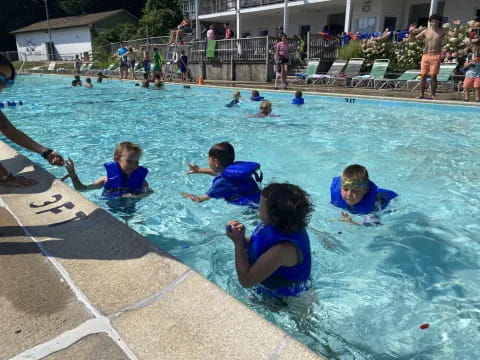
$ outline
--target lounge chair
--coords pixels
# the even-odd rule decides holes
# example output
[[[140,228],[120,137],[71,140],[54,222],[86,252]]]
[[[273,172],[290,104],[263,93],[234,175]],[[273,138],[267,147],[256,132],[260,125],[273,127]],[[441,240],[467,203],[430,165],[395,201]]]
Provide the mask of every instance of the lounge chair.
[[[357,87],[365,83],[367,87],[374,86],[376,80],[380,80],[384,79],[390,60],[386,59],[376,59],[373,64],[369,75],[357,76],[352,78],[352,86]]]
[[[319,59],[311,59],[308,63],[304,73],[299,73],[295,74],[295,79],[293,79],[292,83],[296,83],[307,84],[309,80],[313,78],[315,76],[320,62]]]
[[[332,78],[338,77],[342,72],[346,66],[347,62],[346,60],[335,60],[331,66],[330,67],[326,74],[317,74],[313,79],[312,85],[313,84],[324,84],[326,83]]]
[[[364,58],[351,58],[348,62],[343,73],[342,73],[337,76],[332,77],[327,81],[327,85],[332,86],[338,82],[343,81],[345,85],[346,86],[348,82],[348,79],[358,76],[362,67],[364,62]]]
[[[53,62],[50,62],[49,67],[48,65],[47,71],[55,71],[56,62],[55,61],[51,61]]]
[[[453,75],[457,67],[458,63],[441,63],[439,73],[437,76],[437,89],[440,89],[443,85],[448,90],[449,84],[454,90],[454,84]],[[409,89],[411,83],[416,85],[412,87],[411,91],[415,91],[420,85],[421,80],[408,80],[407,83],[407,89]],[[427,78],[427,87],[429,87],[431,82],[430,78]]]
[[[420,72],[420,70],[414,69],[410,69],[408,70],[407,70],[397,78],[395,79],[378,79],[374,80],[374,87],[380,89],[384,88],[385,87],[392,87],[396,89],[398,89],[402,87],[407,85],[407,81],[411,80],[415,80]]]
[[[82,64],[80,68],[80,73],[85,74],[89,72],[91,70],[93,63],[88,63],[90,64]]]

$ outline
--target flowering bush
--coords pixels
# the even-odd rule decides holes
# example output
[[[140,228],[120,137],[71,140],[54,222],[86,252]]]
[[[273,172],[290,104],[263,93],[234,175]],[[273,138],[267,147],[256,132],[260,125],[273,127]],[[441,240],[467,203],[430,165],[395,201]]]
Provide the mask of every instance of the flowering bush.
[[[362,41],[362,50],[364,55],[365,61],[365,66],[369,68],[373,63],[377,59],[391,59],[391,63],[395,58],[393,43],[386,37],[373,37],[369,39]]]
[[[362,40],[360,50],[358,47],[360,41],[352,41],[345,47],[340,50],[339,57],[343,59],[348,59],[351,57],[364,57],[366,67],[371,67],[375,59],[390,59],[389,71],[396,72],[402,72],[409,69],[418,69],[425,46],[424,39],[414,40],[410,40],[408,37],[398,42],[393,42],[385,35],[371,38],[367,40]],[[442,26],[451,31],[443,38],[442,49],[442,61],[453,61],[462,64],[466,53],[466,49],[470,44],[470,36],[471,28],[477,25],[473,20],[458,29],[458,33],[454,33],[454,28],[448,22]],[[412,34],[417,35],[425,29],[423,26],[414,30]],[[344,49],[350,46],[350,49]],[[352,56],[354,52],[356,56]]]

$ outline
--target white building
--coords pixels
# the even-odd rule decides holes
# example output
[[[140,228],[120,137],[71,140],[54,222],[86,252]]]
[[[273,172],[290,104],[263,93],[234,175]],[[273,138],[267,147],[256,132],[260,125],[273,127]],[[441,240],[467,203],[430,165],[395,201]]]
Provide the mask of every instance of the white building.
[[[289,37],[296,35],[304,35],[309,31],[316,33],[323,31],[328,27],[336,32],[346,31],[359,32],[382,32],[386,27],[398,30],[407,29],[410,23],[415,22],[424,26],[430,13],[442,14],[447,22],[458,17],[464,22],[470,20],[475,16],[480,16],[480,0],[330,0],[184,0],[184,10],[191,13],[192,19],[196,17],[195,5],[198,4],[198,19],[203,23],[221,23],[228,22],[237,37],[271,35],[276,35],[278,27],[282,26]]]
[[[38,22],[12,32],[15,34],[18,54],[20,59],[31,61],[49,60],[53,59],[58,60],[73,60],[76,55],[92,54],[92,31],[99,33],[105,31],[125,22],[137,23],[138,19],[126,10],[121,9],[112,11],[70,17],[58,18]],[[49,43],[53,43],[53,51],[48,51]]]

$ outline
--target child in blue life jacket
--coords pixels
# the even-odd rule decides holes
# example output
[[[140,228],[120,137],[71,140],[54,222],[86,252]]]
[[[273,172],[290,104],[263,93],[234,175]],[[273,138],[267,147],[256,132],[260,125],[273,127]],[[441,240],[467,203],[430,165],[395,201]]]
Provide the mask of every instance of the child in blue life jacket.
[[[304,100],[302,96],[303,96],[302,91],[298,90],[295,93],[295,97],[292,101],[292,104],[298,105],[302,105],[304,104]]]
[[[120,197],[139,197],[148,195],[152,192],[146,180],[145,180],[149,170],[139,165],[139,160],[142,154],[142,150],[140,146],[127,141],[117,145],[114,154],[113,161],[104,164],[107,174],[106,176],[102,176],[93,183],[89,185],[84,185],[80,180],[75,171],[75,163],[69,158],[65,163],[68,173],[76,190],[83,191],[104,188],[103,195],[109,198]]]
[[[369,178],[368,172],[366,168],[357,164],[348,166],[343,172],[341,176],[333,178],[330,189],[331,195],[331,203],[335,206],[344,209],[353,214],[357,214],[366,215],[386,208],[390,200],[398,196],[394,191],[378,188]],[[369,216],[364,224],[379,223],[378,218]],[[343,220],[354,223],[350,216],[346,212],[342,212]]]
[[[310,241],[306,230],[313,207],[312,203],[307,193],[298,186],[285,183],[274,183],[269,185],[262,191],[259,210],[260,222],[250,237],[245,237],[245,226],[237,221],[228,221],[226,228],[226,235],[234,242],[236,271],[240,283],[243,287],[248,288],[259,285],[256,292],[269,294],[275,296],[297,296],[303,291],[310,287],[311,259]]]
[[[260,96],[259,91],[257,90],[252,90],[251,93],[250,100],[253,101],[263,101],[264,99],[264,97]]]
[[[193,164],[187,164],[190,169],[189,174],[207,174],[215,177],[209,190],[203,195],[198,196],[182,192],[182,196],[196,202],[202,202],[214,198],[218,199],[223,198],[228,202],[236,205],[247,206],[254,208],[258,207],[260,196],[260,190],[257,183],[262,181],[263,175],[256,172],[260,169],[260,164],[253,162],[234,161],[235,155],[233,146],[227,142],[222,142],[211,147],[208,154],[208,158],[209,168],[201,168],[197,165]]]
[[[239,91],[237,90],[233,92],[233,97],[231,101],[224,106],[229,107],[234,107],[239,105],[240,104],[240,100],[241,96]]]

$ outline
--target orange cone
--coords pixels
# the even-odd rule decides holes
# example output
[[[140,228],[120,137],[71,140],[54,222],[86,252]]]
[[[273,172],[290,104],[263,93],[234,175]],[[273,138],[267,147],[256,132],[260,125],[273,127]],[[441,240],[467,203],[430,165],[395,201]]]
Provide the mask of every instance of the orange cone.
[[[204,85],[204,81],[203,76],[199,76],[198,80],[198,84],[200,85]]]

